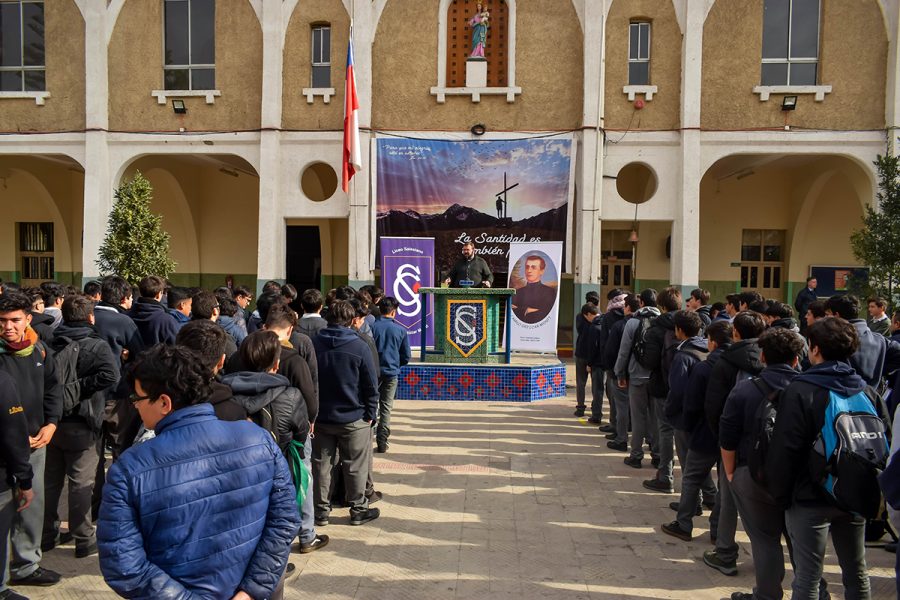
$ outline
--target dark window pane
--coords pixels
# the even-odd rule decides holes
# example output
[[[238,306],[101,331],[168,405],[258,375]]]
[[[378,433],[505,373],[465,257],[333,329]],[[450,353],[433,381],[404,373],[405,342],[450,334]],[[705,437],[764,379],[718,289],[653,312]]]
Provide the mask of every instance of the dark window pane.
[[[608,285],[609,279],[609,273],[610,265],[603,265],[601,269],[601,285],[605,286]]]
[[[792,0],[791,27],[791,58],[814,58],[818,56],[818,33],[819,11],[819,0]]]
[[[215,5],[214,0],[191,0],[191,64],[215,64]]]
[[[22,5],[24,50],[24,66],[45,66],[44,22],[44,5],[40,3],[26,3]]]
[[[632,284],[631,279],[631,264],[626,264],[624,268],[624,283],[623,281],[625,287],[631,287]]]
[[[190,89],[189,73],[188,69],[167,69],[164,71],[165,77],[165,90],[186,90]]]
[[[768,261],[781,261],[781,246],[764,246],[764,256],[763,260]]]
[[[788,58],[788,43],[789,11],[790,5],[789,0],[766,0],[764,7],[763,34],[763,58]]]
[[[195,90],[211,90],[215,89],[215,69],[191,69],[191,76],[192,80],[190,89]]]
[[[618,286],[622,285],[622,270],[621,265],[615,265],[613,268],[614,277],[613,278],[613,285]]]
[[[629,85],[649,85],[649,62],[631,62],[629,65]]]
[[[761,260],[760,250],[760,246],[755,245],[751,246],[743,245],[741,252],[741,261],[757,261]]]
[[[2,71],[0,74],[0,91],[16,91],[20,92],[23,91],[22,82],[22,71]]]
[[[750,275],[749,288],[758,288],[758,277],[759,267],[750,267],[749,271]]]
[[[22,62],[21,51],[21,25],[19,7],[19,3],[0,3],[0,66],[21,66]]]
[[[629,58],[634,59],[638,58],[639,40],[639,25],[635,23],[631,23],[629,29]]]
[[[772,288],[777,289],[781,287],[781,267],[773,267],[773,279]]]
[[[321,28],[314,28],[312,34],[312,63],[318,63],[322,62],[322,36],[323,32]]]
[[[330,27],[324,27],[322,37],[322,49],[321,47],[322,62],[330,63]]]
[[[743,266],[745,267],[741,267],[741,287],[744,288],[748,287],[749,279],[748,275],[749,273],[749,267]]]
[[[644,59],[649,59],[650,28],[650,24],[643,23],[639,25],[640,36],[639,43],[639,58]]]
[[[790,65],[790,85],[815,85],[817,81],[817,63],[795,63]]]
[[[764,267],[763,272],[764,270],[763,277],[763,288],[770,288],[771,279],[771,275],[772,267]]]
[[[787,85],[787,81],[788,67],[787,63],[763,63],[761,71],[761,84],[766,86]]]
[[[165,65],[185,65],[189,63],[188,42],[188,4],[186,0],[167,0],[165,4]]]
[[[45,75],[45,71],[25,71],[24,81],[25,79],[25,91],[46,91]]]
[[[331,87],[330,75],[331,67],[329,66],[312,66],[312,87],[317,88],[327,88]]]

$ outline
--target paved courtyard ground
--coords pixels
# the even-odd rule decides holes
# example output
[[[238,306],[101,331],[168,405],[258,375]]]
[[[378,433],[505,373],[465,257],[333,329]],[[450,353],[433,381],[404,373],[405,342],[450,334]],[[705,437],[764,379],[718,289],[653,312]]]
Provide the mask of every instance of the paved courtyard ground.
[[[751,591],[752,563],[748,538],[740,531],[739,576],[727,577],[702,565],[701,554],[709,547],[707,512],[695,521],[695,542],[685,543],[659,533],[659,525],[674,518],[667,504],[678,496],[647,492],[640,483],[654,472],[648,466],[638,471],[622,464],[623,453],[610,451],[597,428],[573,417],[574,390],[569,388],[569,397],[526,405],[491,403],[397,402],[390,451],[376,459],[376,485],[384,494],[380,519],[361,527],[349,527],[348,509],[335,509],[329,526],[319,529],[333,540],[327,548],[309,555],[291,555],[299,573],[288,582],[287,599],[345,600],[352,599],[403,600],[474,598],[521,600],[653,598],[713,599],[728,598],[733,590]],[[47,553],[43,565],[64,573],[66,580],[52,589],[20,588],[34,599],[104,599],[117,597],[103,584],[95,557],[76,561],[71,545]],[[893,555],[874,547],[868,551],[874,599],[894,598]],[[843,598],[836,558],[829,552],[825,574],[834,598]]]

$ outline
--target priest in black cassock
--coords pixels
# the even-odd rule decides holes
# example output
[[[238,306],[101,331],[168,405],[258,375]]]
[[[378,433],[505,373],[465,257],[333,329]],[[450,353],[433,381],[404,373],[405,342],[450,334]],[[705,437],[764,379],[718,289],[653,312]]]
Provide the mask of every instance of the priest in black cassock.
[[[545,260],[538,256],[527,256],[525,263],[525,273],[526,285],[518,289],[512,300],[513,312],[520,321],[531,324],[539,322],[548,316],[555,303],[557,292],[555,288],[544,284],[542,279],[546,266]]]

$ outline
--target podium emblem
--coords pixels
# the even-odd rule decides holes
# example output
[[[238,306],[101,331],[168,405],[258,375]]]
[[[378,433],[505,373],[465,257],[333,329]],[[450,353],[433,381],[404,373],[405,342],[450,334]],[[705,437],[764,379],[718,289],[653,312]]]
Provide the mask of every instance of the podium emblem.
[[[448,300],[447,307],[446,332],[446,338],[449,343],[458,350],[462,357],[468,357],[480,346],[486,341],[487,333],[487,300]]]

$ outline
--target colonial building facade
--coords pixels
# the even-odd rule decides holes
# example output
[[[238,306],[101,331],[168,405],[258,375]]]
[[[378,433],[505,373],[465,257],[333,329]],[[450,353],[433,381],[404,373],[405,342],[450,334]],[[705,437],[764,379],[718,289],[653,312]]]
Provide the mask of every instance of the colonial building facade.
[[[0,277],[31,283],[52,277],[77,283],[98,275],[95,261],[118,184],[140,170],[154,185],[154,206],[171,234],[178,283],[211,286],[288,278],[299,286],[375,281],[374,140],[387,134],[436,139],[472,139],[472,125],[484,124],[486,140],[570,132],[576,144],[569,266],[562,285],[566,303],[573,307],[589,288],[704,285],[718,297],[739,289],[758,289],[773,297],[791,298],[813,265],[854,266],[848,238],[874,196],[876,155],[898,151],[900,0],[405,0],[0,0],[0,207]],[[364,166],[347,195],[340,190],[345,61],[352,20]],[[465,71],[470,33],[464,26],[479,4],[491,12],[485,85],[467,86]]]

